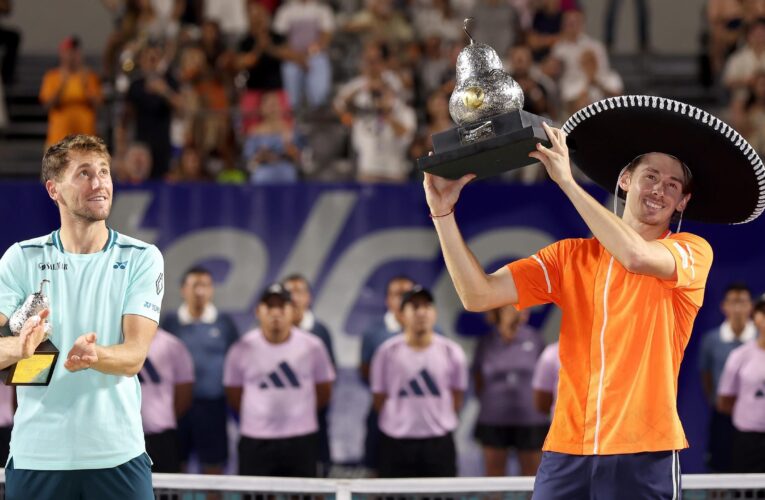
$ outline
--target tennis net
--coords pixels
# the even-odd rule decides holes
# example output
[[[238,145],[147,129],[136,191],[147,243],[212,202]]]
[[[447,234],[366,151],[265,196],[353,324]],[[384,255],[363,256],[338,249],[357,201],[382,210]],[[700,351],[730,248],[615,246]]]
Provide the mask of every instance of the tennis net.
[[[154,483],[158,500],[204,500],[204,495],[193,496],[203,492],[218,492],[223,500],[291,500],[297,498],[323,500],[377,500],[381,499],[414,500],[452,499],[457,500],[530,500],[533,487],[533,477],[414,479],[357,479],[353,480],[335,479],[307,479],[225,476],[214,477],[208,476],[155,474]],[[684,500],[765,499],[765,474],[741,474],[697,475],[691,474],[682,477],[683,495]]]
[[[362,479],[326,479],[220,476],[185,474],[154,474],[153,483],[157,500],[205,500],[212,498],[227,500],[376,500],[384,499],[409,500],[529,500],[533,487],[533,477],[473,478]],[[689,474],[682,477],[683,500],[765,499],[765,474],[723,474],[705,475]],[[0,468],[0,494],[4,494],[5,472]]]

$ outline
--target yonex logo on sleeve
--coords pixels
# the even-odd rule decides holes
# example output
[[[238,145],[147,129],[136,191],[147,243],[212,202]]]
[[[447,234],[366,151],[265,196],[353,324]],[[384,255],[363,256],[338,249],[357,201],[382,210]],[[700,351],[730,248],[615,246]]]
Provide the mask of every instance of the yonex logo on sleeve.
[[[144,301],[144,307],[156,313],[160,313],[160,307],[148,301]]]
[[[113,269],[122,269],[122,270],[126,269],[126,267],[128,263],[128,261],[121,261],[123,262],[118,261],[113,265]]]
[[[398,397],[424,397],[428,395],[440,397],[440,391],[436,383],[426,369],[423,369],[413,378],[409,381],[408,386],[401,389],[398,394]]]

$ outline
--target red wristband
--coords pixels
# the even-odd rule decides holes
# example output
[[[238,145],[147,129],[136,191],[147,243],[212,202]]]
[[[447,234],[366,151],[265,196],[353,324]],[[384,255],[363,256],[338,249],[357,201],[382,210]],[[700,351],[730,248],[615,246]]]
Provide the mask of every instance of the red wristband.
[[[444,214],[440,215],[435,215],[431,213],[430,212],[429,216],[431,219],[444,217],[449,215],[453,213],[454,211],[454,207],[452,207],[452,209],[448,212]]]

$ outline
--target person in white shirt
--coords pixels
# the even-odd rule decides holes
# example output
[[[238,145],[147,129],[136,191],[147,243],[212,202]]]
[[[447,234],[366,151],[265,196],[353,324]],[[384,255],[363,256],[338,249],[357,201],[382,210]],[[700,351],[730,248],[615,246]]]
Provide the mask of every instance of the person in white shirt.
[[[724,67],[722,79],[725,87],[733,93],[734,101],[740,101],[748,97],[748,89],[756,73],[765,71],[765,20],[757,19],[748,29],[746,40],[746,44],[731,55]]]
[[[562,72],[560,76],[560,89],[562,101],[567,108],[569,112],[577,110],[570,107],[577,105],[587,105],[602,98],[620,94],[623,89],[623,83],[621,77],[611,69],[606,50],[603,44],[584,32],[585,20],[583,12],[578,10],[568,10],[563,15],[561,36],[559,41],[553,46],[551,56],[561,62]],[[586,102],[581,102],[584,94]]]
[[[313,108],[327,104],[331,90],[332,72],[328,52],[328,48],[335,26],[333,11],[327,4],[314,0],[289,0],[277,9],[273,24],[273,30],[287,39],[287,45],[301,57],[299,61],[285,61],[282,65],[282,77],[293,110],[302,108],[304,97],[309,107]]]
[[[335,100],[335,108],[345,124],[351,126],[352,145],[357,157],[357,179],[362,182],[403,182],[407,177],[411,167],[407,154],[408,148],[414,137],[417,125],[415,111],[401,99],[401,81],[391,72],[387,70],[383,49],[372,44],[365,49],[362,75],[351,81],[341,88]]]

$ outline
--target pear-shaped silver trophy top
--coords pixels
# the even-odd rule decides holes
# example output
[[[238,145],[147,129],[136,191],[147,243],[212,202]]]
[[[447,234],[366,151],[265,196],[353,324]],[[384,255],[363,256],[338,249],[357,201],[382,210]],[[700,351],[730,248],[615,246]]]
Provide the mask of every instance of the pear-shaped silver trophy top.
[[[43,310],[50,307],[48,298],[44,293],[43,289],[45,284],[51,282],[44,278],[40,284],[40,290],[29,295],[24,302],[11,316],[9,322],[9,326],[13,334],[17,336],[19,335],[24,324],[30,317],[39,313]],[[46,339],[50,333],[50,325],[46,323]]]
[[[502,62],[496,51],[486,44],[475,43],[468,29],[468,25],[473,19],[468,17],[464,22],[464,30],[471,42],[458,55],[456,69],[456,85],[449,102],[449,109],[452,119],[459,125],[475,122],[494,115],[523,108],[524,100],[523,92],[518,83],[504,71]]]

